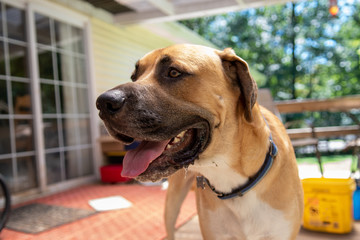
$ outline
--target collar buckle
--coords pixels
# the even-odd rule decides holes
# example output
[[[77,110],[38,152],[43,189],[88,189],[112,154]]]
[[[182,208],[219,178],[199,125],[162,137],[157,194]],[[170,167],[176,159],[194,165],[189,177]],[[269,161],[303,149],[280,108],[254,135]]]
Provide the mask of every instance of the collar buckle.
[[[205,189],[205,184],[206,180],[205,182],[205,177],[201,176],[197,176],[196,179],[197,184],[197,188]]]

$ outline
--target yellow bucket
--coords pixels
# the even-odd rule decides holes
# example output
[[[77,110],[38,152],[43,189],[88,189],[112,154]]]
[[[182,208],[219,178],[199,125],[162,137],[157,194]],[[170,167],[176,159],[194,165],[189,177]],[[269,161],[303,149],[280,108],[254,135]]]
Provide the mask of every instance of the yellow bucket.
[[[303,226],[306,229],[317,231],[342,234],[343,233],[349,233],[352,229],[353,222],[352,199],[352,194],[356,187],[354,179],[338,179],[316,178],[302,179],[302,183],[304,191],[304,201],[305,205],[304,209]]]

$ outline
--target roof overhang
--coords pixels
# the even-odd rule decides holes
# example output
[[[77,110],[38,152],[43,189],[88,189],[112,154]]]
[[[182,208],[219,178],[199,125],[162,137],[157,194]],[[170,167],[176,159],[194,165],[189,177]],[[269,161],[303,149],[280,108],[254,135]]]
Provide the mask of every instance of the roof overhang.
[[[248,8],[252,8],[289,2],[289,0],[82,0],[98,8],[102,9],[112,14],[114,23],[121,25],[145,23],[153,23],[179,20],[202,17],[240,10]]]

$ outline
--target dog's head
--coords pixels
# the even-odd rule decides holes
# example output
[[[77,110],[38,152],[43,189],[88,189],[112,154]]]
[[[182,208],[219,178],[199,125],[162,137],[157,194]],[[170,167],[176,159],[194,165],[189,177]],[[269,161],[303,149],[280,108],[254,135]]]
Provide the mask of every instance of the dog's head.
[[[136,178],[142,181],[150,180],[155,181],[170,175],[182,167],[186,167],[196,161],[201,161],[201,155],[208,150],[215,136],[220,135],[233,124],[234,115],[238,120],[252,122],[252,108],[256,101],[257,87],[250,75],[247,63],[240,58],[230,49],[220,51],[206,47],[194,45],[175,45],[170,47],[150,52],[137,62],[131,78],[132,82],[120,85],[102,94],[97,100],[97,107],[100,111],[99,115],[104,122],[109,133],[119,141],[129,144],[135,140],[141,142],[139,147],[128,152],[124,159],[123,175]]]

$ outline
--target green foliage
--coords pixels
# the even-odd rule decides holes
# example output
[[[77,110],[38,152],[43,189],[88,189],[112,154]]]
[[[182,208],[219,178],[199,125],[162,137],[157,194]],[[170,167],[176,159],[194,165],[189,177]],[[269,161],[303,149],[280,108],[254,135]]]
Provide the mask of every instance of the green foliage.
[[[339,162],[348,159],[352,159],[352,155],[333,155],[331,156],[322,156],[322,159],[321,159],[323,163]],[[318,161],[316,157],[301,157],[297,158],[297,160],[298,163],[303,163],[318,164]]]
[[[313,0],[265,7],[238,12],[234,12],[210,17],[181,21],[185,25],[198,33],[221,48],[231,47],[257,71],[265,75],[265,80],[258,81],[259,87],[270,88],[275,100],[300,99],[311,98],[315,99],[336,97],[360,93],[360,2],[351,0],[338,1],[340,10],[337,17],[332,17],[329,13],[329,0]],[[284,116],[284,121],[291,121],[301,119],[310,119],[317,126],[321,126],[354,124],[342,113],[304,113]]]
[[[203,18],[181,21],[185,25],[198,33],[221,48],[231,47],[254,68],[266,76],[266,81],[262,82],[260,86],[272,89],[274,98],[278,100],[296,98],[326,98],[360,93],[360,62],[359,58],[360,52],[360,5],[358,1],[353,2],[341,1],[339,16],[334,18],[328,13],[328,0],[315,0],[280,5],[265,7]],[[295,60],[292,59],[293,47],[295,41]],[[291,80],[295,74],[295,87]],[[293,86],[295,90],[295,97],[292,91]],[[294,18],[291,17],[294,7]]]

